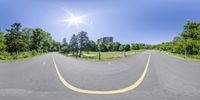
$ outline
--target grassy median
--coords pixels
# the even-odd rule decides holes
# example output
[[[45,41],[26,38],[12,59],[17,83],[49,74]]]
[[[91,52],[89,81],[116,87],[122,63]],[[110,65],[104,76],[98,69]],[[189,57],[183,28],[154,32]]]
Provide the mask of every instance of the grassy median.
[[[119,51],[115,52],[101,52],[101,60],[99,60],[99,52],[90,52],[86,53],[88,52],[83,52],[83,56],[82,57],[78,57],[76,58],[81,60],[96,61],[107,61],[116,59],[125,57],[143,52],[145,50],[130,50],[132,51],[127,51],[126,54],[126,56],[124,54],[124,52],[117,52]],[[76,57],[71,55],[73,54],[63,54],[67,56],[74,57],[74,58]]]

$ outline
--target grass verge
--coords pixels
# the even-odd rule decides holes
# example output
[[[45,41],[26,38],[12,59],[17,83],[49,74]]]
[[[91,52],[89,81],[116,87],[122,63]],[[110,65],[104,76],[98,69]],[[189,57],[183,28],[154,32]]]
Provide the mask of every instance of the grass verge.
[[[43,53],[39,53],[35,51],[29,51],[27,52],[21,52],[17,55],[13,53],[14,54],[7,52],[0,52],[0,60],[9,60],[7,61],[14,60],[18,60],[27,58],[32,57],[37,55],[41,55]]]
[[[184,54],[180,54],[172,53],[164,51],[160,51],[161,53],[165,54],[178,58],[186,60],[197,61],[199,62],[200,60],[200,55],[186,55],[186,58]]]
[[[131,55],[137,54],[142,52],[145,50],[132,50],[127,52],[126,51],[126,56],[124,56],[124,52],[101,52],[101,60],[99,60],[99,52],[90,52],[86,53],[88,52],[83,52],[83,56],[81,57],[76,58],[82,60],[95,61],[107,61],[116,59],[121,58],[127,57]],[[73,57],[75,58],[76,57],[72,56],[72,54],[65,54],[63,55]]]

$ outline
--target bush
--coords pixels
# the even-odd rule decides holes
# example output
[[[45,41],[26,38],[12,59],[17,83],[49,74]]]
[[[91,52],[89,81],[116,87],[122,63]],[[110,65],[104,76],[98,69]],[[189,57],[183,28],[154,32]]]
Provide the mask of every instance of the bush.
[[[7,52],[0,52],[0,60],[4,60],[12,58],[11,54]]]
[[[31,57],[37,55],[41,53],[39,53],[34,50],[33,51],[23,52],[18,53],[18,55],[15,53],[4,52],[0,52],[0,60],[8,60],[19,59]]]
[[[37,55],[37,52],[34,50],[32,51],[31,52],[33,56]]]
[[[19,54],[18,57],[19,58],[26,58],[31,56],[33,54],[30,52],[23,52]]]

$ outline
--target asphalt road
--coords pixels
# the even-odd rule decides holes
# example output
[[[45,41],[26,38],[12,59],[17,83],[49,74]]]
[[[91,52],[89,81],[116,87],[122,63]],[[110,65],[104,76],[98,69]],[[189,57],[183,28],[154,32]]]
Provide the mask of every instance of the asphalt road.
[[[73,58],[69,58],[61,55],[57,53],[49,53],[41,56],[28,59],[20,61],[8,62],[0,62],[0,100],[200,100],[200,62],[195,62],[178,59],[167,55],[162,54],[156,51],[146,51],[143,53],[139,54],[125,58],[111,61],[103,62],[92,62],[77,60]],[[129,91],[123,93],[115,94],[87,94],[74,91],[65,86],[60,80],[55,69],[55,65],[52,58],[54,58],[56,64],[62,76],[67,82],[76,87],[81,89],[101,91],[106,91],[122,89],[131,85],[138,80],[146,67],[147,61],[148,61],[149,53],[151,54],[150,62],[149,63],[147,72],[141,84],[135,88]]]

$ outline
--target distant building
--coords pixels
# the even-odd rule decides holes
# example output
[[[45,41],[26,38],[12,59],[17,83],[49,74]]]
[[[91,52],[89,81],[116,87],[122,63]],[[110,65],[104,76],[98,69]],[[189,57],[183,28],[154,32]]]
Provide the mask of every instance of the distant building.
[[[98,45],[100,43],[110,44],[108,43],[113,42],[113,37],[104,37],[97,40]]]

